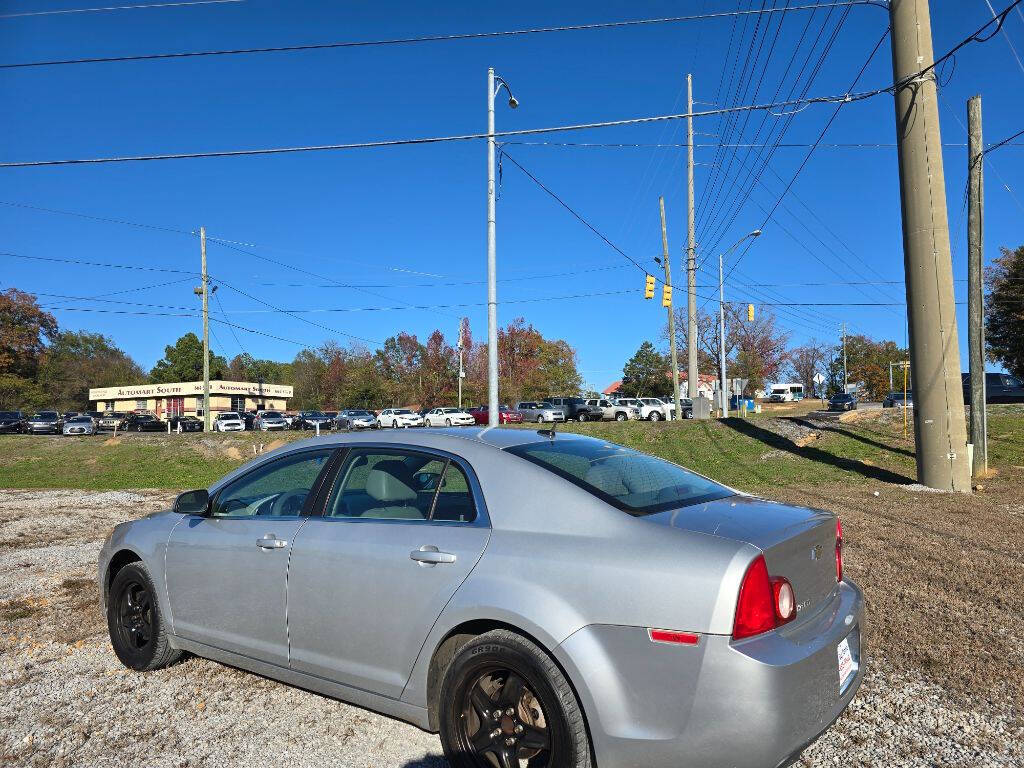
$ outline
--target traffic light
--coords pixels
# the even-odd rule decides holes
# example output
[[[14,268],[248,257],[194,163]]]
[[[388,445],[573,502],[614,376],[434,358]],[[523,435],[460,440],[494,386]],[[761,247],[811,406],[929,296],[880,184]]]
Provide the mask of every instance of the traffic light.
[[[672,287],[666,284],[663,288],[663,296],[662,301],[663,307],[668,308],[672,306]]]
[[[645,293],[644,295],[645,299],[653,299],[655,291],[655,277],[651,274],[646,275],[645,289]]]
[[[748,322],[753,322],[755,315],[754,305],[752,303],[748,305],[747,312],[747,316]]]

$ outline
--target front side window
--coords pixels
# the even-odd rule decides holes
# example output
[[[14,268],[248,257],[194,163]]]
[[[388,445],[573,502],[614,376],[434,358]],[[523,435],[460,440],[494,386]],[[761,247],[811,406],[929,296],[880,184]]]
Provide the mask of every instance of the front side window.
[[[327,450],[305,451],[270,462],[241,477],[219,492],[214,502],[211,516],[221,518],[250,518],[266,516],[298,517],[311,490],[333,451]]]
[[[458,466],[443,458],[417,452],[373,449],[357,449],[352,451],[340,472],[325,511],[327,517],[425,521],[430,519],[469,522],[475,518],[475,510],[466,476]]]
[[[642,515],[731,496],[734,492],[714,482],[671,463],[615,444],[589,439],[570,439],[539,442],[510,447],[507,451],[554,473],[619,509],[634,515]]]

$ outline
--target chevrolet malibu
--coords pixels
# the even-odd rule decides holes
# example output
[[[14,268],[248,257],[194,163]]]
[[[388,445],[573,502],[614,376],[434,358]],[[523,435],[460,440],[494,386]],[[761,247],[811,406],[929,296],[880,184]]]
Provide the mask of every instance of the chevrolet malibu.
[[[168,666],[186,651],[394,716],[439,734],[446,755],[454,768],[569,767],[781,766],[795,759],[849,704],[864,676],[861,637],[865,606],[860,590],[842,574],[842,528],[833,514],[754,499],[660,459],[590,437],[513,429],[451,429],[345,434],[295,443],[251,461],[206,489],[181,494],[171,510],[117,526],[101,550],[98,573],[113,651],[126,666],[142,672]]]

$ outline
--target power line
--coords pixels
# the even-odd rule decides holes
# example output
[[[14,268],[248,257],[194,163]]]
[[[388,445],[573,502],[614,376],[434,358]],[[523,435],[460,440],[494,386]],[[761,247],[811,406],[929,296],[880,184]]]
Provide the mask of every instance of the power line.
[[[141,155],[11,162],[0,162],[0,168],[14,168],[170,160],[195,159],[366,149],[433,144],[487,139],[491,136],[497,138],[535,135],[644,124],[685,119],[689,117],[700,118],[730,113],[774,109],[823,103],[848,103],[865,100],[893,90],[894,86],[864,92],[807,98],[775,103],[747,105],[691,112],[527,129],[500,131],[493,134],[479,133],[329,144],[181,153],[168,153]]]
[[[532,28],[498,31],[431,35],[414,37],[261,47],[147,54],[50,60],[0,65],[0,69],[13,69],[83,64],[114,63],[220,56],[225,56],[387,46],[439,42],[446,42],[526,36],[539,34],[635,27],[732,17],[777,13],[781,9],[761,9],[763,10],[730,11],[678,16]],[[875,0],[849,0],[823,5],[792,6],[786,10],[814,10],[821,7],[838,6],[883,5]]]
[[[4,256],[29,260],[90,266],[131,270],[198,276],[199,272],[178,269],[107,263],[102,263],[82,260],[35,256],[6,252],[0,252],[0,256]]]
[[[194,236],[197,232],[164,226],[134,222],[123,219],[102,217],[83,213],[45,207],[11,201],[0,200],[0,205],[36,211],[69,216],[108,223],[113,223],[138,228],[155,230]]]
[[[124,10],[160,9],[165,8],[235,3],[247,2],[245,0],[183,0],[178,2],[171,2],[86,8],[40,11],[23,12],[0,15],[0,19],[42,16],[106,12]]]

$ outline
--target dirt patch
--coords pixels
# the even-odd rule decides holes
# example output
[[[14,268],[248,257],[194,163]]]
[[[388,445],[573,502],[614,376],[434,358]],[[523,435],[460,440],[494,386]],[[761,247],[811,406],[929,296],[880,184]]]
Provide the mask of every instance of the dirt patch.
[[[103,441],[102,445],[107,446],[116,446],[121,444],[122,442],[121,438],[112,437]]]

